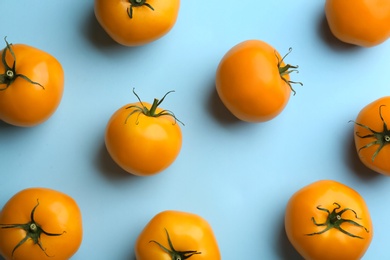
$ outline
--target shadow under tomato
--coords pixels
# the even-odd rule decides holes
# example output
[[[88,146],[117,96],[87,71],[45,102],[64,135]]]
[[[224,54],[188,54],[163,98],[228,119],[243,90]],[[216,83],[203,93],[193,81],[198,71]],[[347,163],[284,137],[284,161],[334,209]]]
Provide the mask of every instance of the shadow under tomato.
[[[0,130],[7,130],[11,129],[16,128],[16,127],[9,124],[1,120],[0,121]]]
[[[83,27],[81,27],[83,35],[85,35],[89,41],[95,45],[100,48],[106,48],[113,47],[118,45],[104,30],[100,25],[97,20],[95,16],[93,9],[86,17],[85,23]]]
[[[278,231],[279,233],[275,242],[276,243],[275,248],[276,253],[278,256],[280,260],[303,260],[303,259],[298,252],[297,252],[288,239],[285,231],[284,218],[284,214],[282,219],[278,221],[279,225],[279,229]]]
[[[135,46],[131,47],[122,45],[113,40],[100,25],[96,18],[93,10],[85,17],[85,23],[80,27],[82,31],[81,32],[87,39],[90,43],[100,50],[106,51],[110,51],[111,55],[113,51],[118,52],[125,52],[127,53],[133,51],[139,51],[140,48],[144,49],[149,47],[149,46],[153,45],[153,42],[151,43],[139,46]]]
[[[242,123],[242,121],[235,117],[225,106],[219,97],[217,92],[215,88],[215,84],[213,82],[210,88],[211,89],[207,105],[207,107],[211,114],[217,121],[223,125],[229,125]]]
[[[317,16],[321,18],[319,19],[317,30],[319,35],[321,39],[325,42],[327,46],[331,47],[333,50],[345,52],[343,51],[357,51],[361,49],[360,47],[355,45],[346,43],[341,41],[333,35],[328,24],[325,14],[323,13],[324,14]]]
[[[114,162],[108,152],[104,143],[103,141],[102,143],[96,157],[96,164],[100,173],[105,177],[111,181],[118,182],[122,181],[127,180],[130,178],[136,178],[137,176],[130,174],[125,171]]]
[[[39,129],[42,125],[43,124],[31,127],[24,127],[16,126],[12,125],[0,120],[0,135],[3,136],[7,136],[7,138],[11,138],[13,136],[17,136],[22,132],[30,132],[30,133]]]

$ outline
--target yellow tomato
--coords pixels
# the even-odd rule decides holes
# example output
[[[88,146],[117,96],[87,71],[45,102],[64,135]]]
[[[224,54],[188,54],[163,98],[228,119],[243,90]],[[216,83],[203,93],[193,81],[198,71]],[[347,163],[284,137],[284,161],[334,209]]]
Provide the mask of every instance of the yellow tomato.
[[[76,253],[80,246],[82,241],[82,221],[80,209],[74,200],[69,196],[61,192],[45,188],[29,188],[19,192],[10,199],[5,205],[0,213],[0,253],[6,260],[17,259],[32,259],[36,260],[43,259],[66,260]]]
[[[354,128],[355,134],[354,138],[357,152],[361,161],[369,168],[374,171],[390,177],[390,131],[386,122],[390,122],[390,96],[386,96],[378,99],[365,106],[359,113],[355,121],[355,126]]]
[[[146,44],[156,40],[164,36],[172,29],[176,22],[178,16],[180,4],[180,0],[166,0],[162,1],[156,0],[95,0],[94,10],[97,20],[110,37],[117,42],[126,46],[137,46]]]
[[[17,126],[30,127],[40,124],[47,120],[55,112],[61,101],[64,87],[64,73],[61,64],[51,55],[33,47],[22,44],[17,44],[13,45],[6,42],[8,46],[0,52],[2,60],[0,63],[0,73],[0,119],[7,123]]]
[[[196,214],[178,211],[169,210],[161,212],[151,219],[142,231],[137,240],[135,246],[135,254],[137,260],[177,260],[181,259],[202,260],[221,260],[219,248],[211,227],[207,221]]]
[[[386,0],[326,0],[325,9],[326,17],[331,31],[335,37],[344,42],[365,47],[372,47],[378,45],[386,40],[390,37],[390,1]]]
[[[220,62],[216,72],[216,89],[219,96],[223,103],[229,111],[239,119],[245,121],[255,123],[269,121],[281,113],[287,104],[292,90],[291,84],[296,82],[290,81],[290,73],[296,70],[297,66],[285,65],[284,60],[274,48],[265,42],[258,40],[249,40],[240,43],[229,50],[224,56]]]
[[[321,180],[308,185],[295,193],[288,202],[285,215],[285,229],[289,240],[302,257],[307,260],[358,260],[362,258],[371,243],[373,235],[373,228],[371,219],[368,208],[363,198],[353,189],[341,183],[330,180]]]
[[[147,176],[157,174],[165,169],[173,163],[181,150],[182,140],[182,134],[178,119],[174,116],[172,112],[159,108],[158,105],[164,100],[165,96],[160,100],[156,99],[152,104],[145,102],[134,103],[123,106],[114,113],[108,122],[105,135],[105,142],[107,150],[114,161],[123,169],[129,173],[141,176]]]

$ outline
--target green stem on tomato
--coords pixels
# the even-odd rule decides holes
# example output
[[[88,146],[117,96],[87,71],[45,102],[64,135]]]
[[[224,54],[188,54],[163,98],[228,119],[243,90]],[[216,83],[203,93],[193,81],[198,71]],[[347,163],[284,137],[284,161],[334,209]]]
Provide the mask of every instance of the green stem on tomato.
[[[153,243],[157,244],[160,248],[168,254],[169,254],[172,260],[183,260],[187,259],[196,254],[200,254],[202,253],[194,250],[183,251],[179,251],[175,250],[175,249],[169,235],[168,231],[165,228],[165,230],[167,237],[169,248],[169,249],[165,247],[161,244],[158,242],[154,240],[149,241],[149,243]]]
[[[40,83],[36,82],[33,81],[26,76],[22,74],[18,74],[16,71],[16,57],[14,51],[13,53],[12,44],[7,43],[6,36],[4,39],[6,43],[6,47],[4,49],[2,53],[1,61],[6,71],[2,74],[0,74],[0,85],[5,85],[4,87],[0,87],[0,91],[3,90],[7,89],[18,77],[22,78],[32,84],[38,85],[44,89],[44,88]],[[8,65],[8,64],[6,60],[6,53],[8,52],[12,55],[13,61],[12,67]]]
[[[358,227],[363,228],[368,234],[369,230],[367,228],[356,222],[354,220],[342,218],[342,214],[346,212],[346,211],[350,211],[354,213],[356,219],[360,219],[357,215],[357,214],[354,210],[349,208],[345,208],[337,212],[336,210],[340,209],[341,207],[338,203],[334,202],[335,207],[331,212],[327,209],[317,205],[317,209],[326,212],[328,215],[326,221],[322,223],[317,223],[314,217],[311,218],[312,222],[317,226],[321,226],[325,227],[322,231],[306,234],[307,236],[320,235],[328,231],[329,230],[334,228],[347,235],[354,238],[363,239],[363,237],[355,235],[343,229],[341,226],[344,223],[348,223]]]
[[[35,212],[38,206],[39,206],[39,202],[37,199],[37,203],[32,210],[30,216],[30,220],[28,223],[22,224],[0,224],[0,228],[3,229],[10,229],[14,228],[21,229],[25,231],[26,235],[14,248],[12,252],[12,256],[13,256],[16,250],[28,240],[31,239],[35,245],[38,245],[41,250],[47,255],[45,256],[49,256],[46,251],[41,242],[41,236],[42,234],[48,236],[60,236],[67,232],[59,233],[51,233],[47,232],[38,224],[36,222],[34,218]]]
[[[277,64],[281,78],[290,88],[294,96],[296,93],[296,92],[292,86],[292,84],[298,84],[302,86],[304,85],[300,82],[297,82],[289,80],[287,80],[284,76],[288,75],[293,72],[295,72],[299,73],[298,68],[300,67],[298,66],[294,66],[289,64],[282,66],[282,62],[283,63],[285,58],[292,52],[292,48],[290,46],[288,53],[283,56],[281,60],[280,60],[278,55],[276,55],[278,62]]]
[[[139,100],[140,106],[136,105],[132,105],[125,108],[128,109],[133,109],[126,118],[125,123],[126,123],[129,117],[136,113],[143,114],[146,116],[151,117],[169,116],[174,118],[176,124],[177,121],[183,125],[184,125],[174,114],[172,111],[166,110],[161,110],[160,112],[156,113],[156,111],[158,107],[164,100],[166,96],[170,93],[174,92],[173,90],[166,93],[161,99],[161,100],[155,98],[149,110],[145,105],[144,105],[139,96],[138,96],[133,87],[133,93],[137,98]],[[136,122],[138,125],[138,118]]]
[[[154,9],[148,2],[147,4],[147,0],[128,0],[130,4],[130,7],[127,9],[128,15],[130,18],[131,20],[133,17],[133,8],[136,7],[146,6],[147,7],[153,11],[154,11]]]
[[[361,136],[359,132],[354,133],[360,138],[371,138],[375,139],[371,142],[358,149],[359,154],[361,150],[370,147],[374,145],[378,145],[377,149],[372,156],[372,161],[374,161],[376,157],[385,145],[386,145],[390,144],[390,131],[387,126],[387,124],[384,119],[382,115],[382,107],[386,106],[384,105],[380,105],[379,108],[379,116],[383,124],[383,127],[381,133],[380,131],[376,131],[367,126],[357,122],[351,121],[352,122],[361,127],[366,129],[372,133],[366,135],[362,135]]]

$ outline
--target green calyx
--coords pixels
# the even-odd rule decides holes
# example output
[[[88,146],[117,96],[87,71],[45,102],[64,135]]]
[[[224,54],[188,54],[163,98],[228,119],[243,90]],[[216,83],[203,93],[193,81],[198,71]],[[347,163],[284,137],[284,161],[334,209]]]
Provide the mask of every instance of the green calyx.
[[[196,254],[200,254],[202,253],[194,250],[186,251],[179,251],[175,250],[175,249],[169,235],[168,231],[165,228],[165,230],[167,237],[169,248],[169,249],[165,247],[158,242],[154,240],[149,241],[149,243],[153,243],[157,244],[160,248],[168,254],[169,254],[172,260],[182,260],[187,259]]]
[[[0,74],[0,85],[6,85],[2,87],[0,87],[0,91],[2,90],[6,90],[18,77],[22,78],[32,84],[38,85],[44,89],[44,88],[40,83],[36,82],[33,81],[26,76],[22,74],[18,74],[16,71],[16,57],[14,51],[13,53],[12,45],[7,42],[6,38],[4,38],[6,45],[2,53],[1,61],[6,71],[2,74]],[[7,51],[11,54],[13,58],[13,62],[12,66],[7,65],[6,57]]]
[[[366,129],[371,133],[366,135],[360,135],[359,132],[354,133],[360,138],[370,138],[374,139],[373,141],[359,148],[358,152],[359,152],[363,149],[370,147],[374,145],[378,145],[377,149],[372,156],[372,161],[374,161],[376,157],[385,145],[386,145],[390,144],[390,131],[387,126],[387,125],[382,115],[382,108],[386,105],[383,105],[379,106],[379,114],[380,118],[383,123],[383,128],[381,132],[376,131],[367,126],[357,122],[352,121],[350,122],[354,122],[357,125]]]
[[[22,229],[25,231],[26,235],[14,248],[12,252],[12,256],[14,255],[15,251],[27,241],[30,239],[32,240],[34,244],[39,246],[41,250],[45,253],[46,256],[50,256],[47,253],[40,240],[41,236],[41,235],[52,236],[59,236],[66,232],[64,231],[63,233],[59,234],[46,232],[40,225],[35,222],[34,217],[35,211],[39,205],[39,201],[37,199],[37,205],[32,209],[29,222],[24,224],[0,224],[0,228],[3,229],[9,229],[13,228]]]
[[[156,111],[158,107],[164,100],[166,96],[170,93],[174,92],[175,91],[170,91],[165,94],[161,100],[155,98],[152,105],[149,110],[145,105],[144,105],[139,96],[138,96],[133,87],[133,93],[137,98],[141,106],[136,105],[132,105],[125,108],[128,109],[133,109],[131,113],[126,117],[126,119],[125,123],[127,123],[128,118],[133,115],[133,114],[138,113],[138,117],[141,113],[142,114],[149,117],[151,117],[170,116],[174,118],[175,122],[179,122],[183,125],[184,125],[174,114],[172,111],[166,110],[161,110],[161,111],[157,113]],[[136,123],[138,124],[138,119],[137,117]]]
[[[154,9],[151,5],[147,3],[147,0],[128,0],[130,4],[130,6],[127,10],[128,14],[131,20],[133,17],[133,8],[145,6],[154,11]]]
[[[298,84],[302,86],[304,85],[300,82],[297,82],[289,80],[287,80],[284,76],[289,74],[293,72],[299,73],[298,68],[298,66],[294,66],[289,64],[282,66],[282,62],[284,62],[284,59],[292,52],[292,48],[289,48],[289,49],[288,53],[284,55],[282,59],[280,60],[278,55],[275,54],[277,58],[278,62],[277,64],[281,78],[290,88],[294,96],[296,93],[296,92],[292,86],[292,84]]]
[[[317,223],[314,217],[310,218],[316,226],[321,226],[325,227],[322,231],[311,233],[306,235],[310,236],[323,234],[329,230],[334,228],[347,235],[354,238],[363,239],[363,237],[358,236],[351,233],[343,229],[341,226],[344,223],[348,223],[353,225],[359,227],[363,228],[369,234],[369,230],[360,224],[350,219],[346,219],[342,218],[342,214],[346,212],[346,211],[350,211],[354,213],[356,219],[360,219],[357,215],[357,214],[354,210],[349,208],[345,208],[337,212],[341,207],[338,203],[337,204],[336,202],[332,204],[336,206],[331,212],[327,209],[320,206],[316,206],[318,210],[325,211],[328,215],[326,221],[323,223]]]

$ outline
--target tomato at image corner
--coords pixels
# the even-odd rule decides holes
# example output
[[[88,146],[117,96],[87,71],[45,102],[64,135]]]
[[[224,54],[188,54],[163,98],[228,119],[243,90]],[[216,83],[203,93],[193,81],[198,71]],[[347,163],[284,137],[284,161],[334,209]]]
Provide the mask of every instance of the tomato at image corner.
[[[374,171],[383,175],[390,176],[390,132],[388,123],[390,123],[390,96],[385,96],[374,101],[362,108],[354,122],[354,138],[356,150],[360,160],[365,166]]]
[[[72,257],[78,250],[81,244],[83,232],[81,212],[75,200],[66,194],[52,189],[44,188],[28,188],[19,192],[9,199],[0,212],[0,255],[7,260],[15,259],[28,260],[50,259],[57,260],[66,260]]]
[[[326,0],[325,7],[325,14],[330,29],[334,36],[343,42],[364,47],[372,47],[380,44],[387,40],[390,36],[390,1],[386,0]]]
[[[31,127],[41,124],[50,118],[57,109],[61,101],[64,88],[64,72],[61,64],[56,58],[46,52],[24,44],[10,44],[6,41],[6,46],[0,53],[1,58],[0,67],[0,120],[12,125],[23,127]]]
[[[138,98],[139,102],[128,104],[121,107],[112,115],[107,124],[105,135],[105,144],[108,152],[111,157],[123,170],[134,175],[141,176],[150,176],[161,172],[170,166],[176,159],[180,152],[182,144],[182,133],[179,123],[181,123],[171,111],[165,110],[159,107],[165,98],[171,91],[166,94],[161,100],[157,99],[151,104],[140,100],[137,94],[133,91]]]
[[[135,246],[135,252],[136,260],[169,260],[176,259],[207,260],[220,260],[221,256],[217,241],[211,226],[205,219],[198,215],[193,213],[171,210],[167,210],[159,213],[153,217],[141,232],[136,241]]]
[[[296,72],[298,67],[289,64],[285,64],[284,59],[291,50],[283,57],[270,45],[264,41],[256,40],[247,40],[236,45],[225,54],[218,65],[215,82],[217,92],[221,100],[227,109],[240,120],[254,123],[265,122],[274,118],[282,112],[286,106],[290,98],[291,92],[296,93],[291,84],[297,83],[302,85],[301,83],[290,81],[290,72]]]
[[[292,195],[287,204],[285,215],[285,228],[287,236],[292,245],[305,260],[356,260],[361,259],[369,247],[373,237],[373,226],[368,207],[360,194],[351,188],[339,182],[331,180],[321,180],[310,184],[302,188]]]
[[[180,0],[166,0],[162,1],[158,0],[95,0],[94,5],[94,10],[97,21],[111,38],[118,43],[125,46],[138,46],[150,43],[159,39],[172,30],[177,20],[180,7]]]

